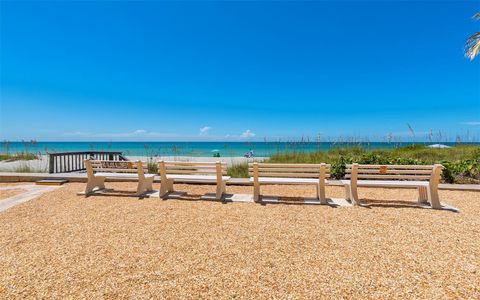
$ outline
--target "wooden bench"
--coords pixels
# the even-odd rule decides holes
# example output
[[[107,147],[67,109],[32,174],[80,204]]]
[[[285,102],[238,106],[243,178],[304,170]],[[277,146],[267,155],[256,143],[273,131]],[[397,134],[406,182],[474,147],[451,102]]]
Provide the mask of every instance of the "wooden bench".
[[[159,161],[159,170],[161,178],[160,198],[166,198],[167,193],[174,192],[173,184],[175,180],[179,180],[196,183],[216,183],[216,199],[221,199],[226,189],[226,183],[230,178],[230,176],[225,176],[227,172],[227,167],[226,163],[216,162],[189,162],[167,161]]]
[[[417,188],[419,192],[418,202],[421,203],[429,202],[432,208],[438,209],[441,208],[438,193],[438,186],[443,166],[439,164],[431,165],[372,165],[348,164],[346,170],[346,178],[350,180],[341,180],[345,187],[345,191],[347,200],[351,200],[354,204],[360,204],[357,187],[390,187]]]
[[[154,189],[152,187],[155,174],[145,174],[144,166],[141,161],[121,161],[99,160],[84,160],[88,178],[85,194],[87,196],[92,193],[95,188],[101,189],[105,189],[105,178],[114,178],[137,179],[138,183],[136,195],[141,195]]]
[[[317,190],[316,198],[320,201],[321,204],[327,204],[325,196],[325,184],[330,172],[330,164],[288,164],[266,163],[249,163],[249,169],[250,181],[253,182],[254,188],[254,201],[258,202],[260,198],[260,186],[263,184],[300,184],[315,185]]]

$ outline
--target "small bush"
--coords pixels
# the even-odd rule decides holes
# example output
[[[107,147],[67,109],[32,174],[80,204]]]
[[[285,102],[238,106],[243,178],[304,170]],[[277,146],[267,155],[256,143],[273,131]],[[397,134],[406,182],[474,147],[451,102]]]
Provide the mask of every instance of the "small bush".
[[[247,178],[249,177],[248,170],[248,163],[244,163],[240,164],[234,164],[227,168],[227,175],[232,177],[233,178]]]
[[[158,164],[155,162],[151,161],[147,163],[147,169],[149,174],[158,174],[159,172],[158,168]]]
[[[445,182],[450,183],[454,183],[455,179],[455,173],[454,169],[453,164],[447,161],[442,161],[441,165],[442,164],[444,168],[442,174],[442,178]]]
[[[378,164],[387,165],[391,164],[408,165],[422,165],[440,163],[445,167],[442,176],[444,182],[451,183],[476,183],[480,182],[480,148],[476,145],[458,145],[454,147],[445,149],[436,149],[429,148],[423,145],[415,144],[400,148],[386,149],[365,150],[359,146],[352,147],[334,148],[327,151],[309,152],[294,152],[278,153],[271,156],[268,162],[275,163],[327,163],[331,164],[331,177],[335,179],[342,179],[345,175],[345,165],[350,163],[371,164]]]
[[[343,156],[340,156],[338,160],[334,161],[331,165],[330,176],[335,179],[340,179],[344,178],[345,174],[346,164],[348,164],[352,163],[352,162],[351,158]]]
[[[444,167],[442,177],[446,183],[462,183],[464,182],[469,183],[474,182],[479,180],[480,172],[480,161],[476,160],[460,160],[455,162],[443,161],[441,163]]]

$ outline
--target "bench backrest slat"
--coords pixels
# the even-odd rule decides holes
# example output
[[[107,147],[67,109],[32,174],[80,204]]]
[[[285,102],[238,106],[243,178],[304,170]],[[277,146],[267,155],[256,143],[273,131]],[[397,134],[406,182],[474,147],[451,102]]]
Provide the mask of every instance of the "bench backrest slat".
[[[321,170],[324,169],[325,178],[328,178],[330,175],[330,164],[288,164],[266,163],[249,163],[249,175],[255,177],[275,177],[298,178],[319,178]]]
[[[217,175],[217,167],[221,176],[227,174],[227,167],[226,163],[222,162],[186,162],[164,161],[159,161],[159,168],[160,174],[169,174],[200,175],[210,175],[214,176]]]
[[[427,180],[427,182],[430,178],[430,176],[422,175],[423,176],[417,175],[380,175],[362,174],[358,174],[358,179],[369,179],[390,180]],[[346,176],[346,178],[351,178],[351,176]]]
[[[402,180],[425,181],[431,180],[436,173],[435,168],[442,165],[374,165],[354,164],[346,165],[346,178],[354,179],[393,180]]]
[[[120,172],[129,173],[136,173],[137,171],[138,166],[139,162],[137,161],[119,161],[99,160],[91,160],[91,165],[94,171],[103,172],[109,172],[122,173]]]
[[[422,169],[430,170],[432,169],[434,165],[383,165],[363,164],[356,164],[359,168],[366,169],[378,169],[376,168],[387,166],[388,168],[395,169],[409,169],[413,170]],[[351,168],[354,164],[347,164],[346,166],[347,168]]]
[[[90,178],[93,177],[96,172],[111,173],[122,173],[135,174],[139,176],[139,178],[144,178],[146,171],[146,165],[140,161],[122,161],[100,160],[88,160],[88,159],[84,161],[88,177]]]
[[[383,174],[395,174],[416,175],[429,175],[432,173],[432,169],[427,170],[425,169],[421,170],[417,170],[397,169],[392,169],[387,167],[387,168],[383,170]],[[361,170],[363,174],[379,174],[381,170],[377,169],[363,169]],[[347,173],[351,173],[351,169],[349,168],[345,170]]]

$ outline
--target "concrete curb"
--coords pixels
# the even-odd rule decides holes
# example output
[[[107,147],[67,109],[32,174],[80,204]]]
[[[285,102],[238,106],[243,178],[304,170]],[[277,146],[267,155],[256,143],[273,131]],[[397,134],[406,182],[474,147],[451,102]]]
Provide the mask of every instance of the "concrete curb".
[[[62,179],[67,180],[70,182],[87,182],[87,175],[84,173],[59,173],[55,174],[39,173],[22,173],[4,172],[0,172],[0,182],[34,182],[39,180],[52,179]],[[439,184],[439,189],[444,190],[478,191],[480,191],[480,184]],[[252,185],[248,178],[233,178],[226,184],[233,185]],[[107,182],[127,182],[132,181],[131,179],[107,178]],[[334,186],[344,186],[339,180],[329,180],[327,185]],[[160,177],[156,175],[154,182],[159,183],[160,181]],[[190,183],[187,181],[178,181],[182,183]]]

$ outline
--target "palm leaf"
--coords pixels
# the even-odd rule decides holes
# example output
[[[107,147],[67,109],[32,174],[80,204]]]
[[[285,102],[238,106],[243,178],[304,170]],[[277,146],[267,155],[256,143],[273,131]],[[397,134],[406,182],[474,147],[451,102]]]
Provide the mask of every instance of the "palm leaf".
[[[467,40],[465,44],[465,56],[472,60],[479,54],[480,50],[480,32],[475,32],[477,33],[472,34]],[[480,12],[478,12],[471,18],[478,20],[480,20]]]
[[[465,56],[472,60],[479,54],[480,48],[480,32],[477,32],[473,34],[467,39],[465,46]]]

